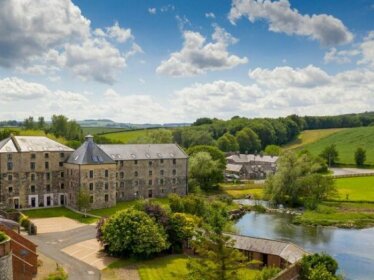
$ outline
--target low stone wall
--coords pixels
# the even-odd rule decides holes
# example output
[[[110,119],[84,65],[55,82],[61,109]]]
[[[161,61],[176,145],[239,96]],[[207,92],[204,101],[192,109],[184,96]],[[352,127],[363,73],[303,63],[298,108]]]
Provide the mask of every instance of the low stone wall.
[[[296,263],[283,270],[273,278],[270,280],[295,280],[299,279],[299,273],[300,269],[298,264]]]
[[[0,280],[13,280],[12,257],[12,253],[11,250],[10,239],[9,239],[0,243]]]

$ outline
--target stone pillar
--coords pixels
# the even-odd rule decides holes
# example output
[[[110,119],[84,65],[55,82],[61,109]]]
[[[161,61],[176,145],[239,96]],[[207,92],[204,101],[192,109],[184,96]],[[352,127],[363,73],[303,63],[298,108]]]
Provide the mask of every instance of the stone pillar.
[[[12,261],[12,256],[10,242],[10,238],[6,240],[1,242],[0,245],[0,280],[13,280]]]

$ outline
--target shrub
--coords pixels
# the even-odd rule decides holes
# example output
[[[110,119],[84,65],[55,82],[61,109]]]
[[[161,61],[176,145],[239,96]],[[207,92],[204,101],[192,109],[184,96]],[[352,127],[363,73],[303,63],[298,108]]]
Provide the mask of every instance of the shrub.
[[[277,275],[281,270],[281,269],[276,267],[270,266],[272,267],[265,267],[255,276],[254,280],[267,280],[271,279]]]
[[[62,267],[58,266],[57,267],[56,271],[48,275],[48,276],[43,279],[45,280],[66,280],[68,279],[68,275],[64,270]]]
[[[302,258],[300,262],[300,280],[314,280],[321,279],[325,280],[336,279],[340,279],[335,275],[338,268],[338,263],[330,256],[324,253],[320,254],[316,253],[312,255],[307,255]],[[324,276],[323,278],[318,278],[319,275]]]
[[[22,214],[20,217],[20,218],[19,222],[22,227],[26,230],[28,231],[29,227],[29,226],[31,222],[27,216]]]
[[[2,242],[7,239],[8,239],[8,237],[5,233],[0,231],[0,242]]]

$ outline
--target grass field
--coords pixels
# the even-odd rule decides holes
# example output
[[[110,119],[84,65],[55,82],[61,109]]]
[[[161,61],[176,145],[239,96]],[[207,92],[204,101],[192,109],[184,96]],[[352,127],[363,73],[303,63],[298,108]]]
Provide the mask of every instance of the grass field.
[[[304,147],[304,146],[318,141],[337,132],[344,130],[345,129],[339,128],[334,128],[332,129],[326,129],[308,130],[302,131],[299,135],[297,139],[289,143],[282,147],[282,148],[287,150],[290,149],[295,149]]]
[[[339,158],[338,163],[343,164],[355,164],[354,157],[354,153],[357,148],[360,147],[364,148],[366,151],[366,156],[367,160],[365,164],[374,165],[374,126],[369,127],[362,127],[345,129],[331,133],[324,137],[320,138],[316,141],[308,143],[306,142],[298,146],[290,146],[290,148],[303,148],[309,150],[312,154],[316,155],[320,154],[325,147],[330,145],[335,144],[339,154]]]
[[[114,214],[118,211],[123,210],[129,208],[133,206],[141,200],[133,200],[131,201],[127,201],[117,202],[116,206],[108,208],[98,209],[90,211],[88,212],[91,214],[99,216],[110,216]],[[168,204],[168,198],[154,198],[156,199],[152,199],[152,201],[158,202],[165,205]]]
[[[120,260],[111,264],[107,268],[102,271],[102,279],[107,280],[111,279],[116,280],[124,279],[125,271],[123,271],[127,268],[137,269],[141,280],[163,280],[186,279],[188,271],[186,266],[188,261],[188,257],[181,255],[171,255],[169,256],[161,257],[150,260],[141,261],[129,260]],[[243,269],[239,270],[240,279],[247,280],[252,280],[258,272],[257,270]]]
[[[235,199],[239,199],[248,197],[250,195],[254,196],[258,199],[263,199],[263,189],[264,185],[262,184],[246,183],[237,184],[229,183],[221,183],[220,186],[220,190],[224,193],[230,196]]]
[[[101,127],[82,127],[82,128],[84,135],[90,134],[92,135],[106,133],[111,133],[120,132],[126,130],[126,128],[119,128]]]
[[[149,132],[153,130],[157,130],[159,128],[154,128],[156,129],[146,129],[136,130],[132,130],[121,132],[105,134],[102,136],[104,136],[109,139],[113,140],[120,141],[123,143],[130,143],[138,138],[146,136]]]
[[[59,208],[48,208],[22,211],[25,215],[32,219],[33,218],[42,218],[61,217],[65,217],[70,218],[76,220],[81,223],[90,224],[97,221],[98,220],[97,218],[89,217],[85,217],[82,215],[74,212],[68,209],[61,207],[57,207]]]
[[[335,180],[337,189],[338,189],[338,193],[339,197],[337,199],[341,200],[356,201],[370,201],[374,202],[374,176],[369,176],[365,177],[341,178]]]

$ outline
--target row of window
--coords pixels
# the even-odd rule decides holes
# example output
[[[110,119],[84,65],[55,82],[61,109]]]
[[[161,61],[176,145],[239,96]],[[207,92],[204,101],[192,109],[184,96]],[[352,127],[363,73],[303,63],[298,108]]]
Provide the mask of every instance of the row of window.
[[[124,161],[118,161],[118,162],[121,168],[122,167],[124,166]],[[153,164],[153,161],[149,161],[148,164],[150,166],[154,165]],[[160,163],[162,164],[164,163],[164,159],[160,159]],[[134,160],[134,164],[136,165],[138,164],[138,160]],[[173,159],[173,163],[175,166],[176,162],[176,159]]]
[[[13,162],[9,161],[8,163],[7,161],[7,169],[8,171],[12,171],[14,167],[14,166]],[[34,162],[30,162],[30,168],[31,170],[35,170],[36,168],[36,163]],[[44,164],[45,169],[49,169],[49,162],[46,161]],[[59,167],[63,167],[63,162],[59,162]]]
[[[36,189],[36,186],[35,185],[31,185],[30,187],[30,191],[31,193],[35,193]],[[51,190],[51,185],[47,184],[45,187],[45,191],[48,192],[52,191]],[[11,186],[8,187],[8,192],[11,193],[13,192],[13,187]],[[64,187],[64,183],[61,183],[60,185],[60,189],[62,190],[66,189]]]
[[[31,175],[30,173],[30,179],[31,181],[35,181],[36,179],[36,174],[32,173]],[[50,180],[51,178],[51,173],[45,173],[44,175],[46,180]],[[8,174],[7,179],[9,181],[13,181],[13,176],[12,174]],[[60,177],[63,178],[64,178],[64,172],[60,172]]]
[[[164,185],[166,181],[165,180],[161,178],[162,179],[158,179],[158,185]],[[139,186],[139,182],[138,180],[134,180],[133,182],[134,186]],[[177,180],[176,178],[172,178],[172,184],[177,184]],[[120,188],[124,188],[125,187],[125,183],[124,182],[120,182]],[[153,185],[153,180],[151,179],[149,180],[148,181],[148,185]]]
[[[123,171],[119,173],[121,179],[123,179],[125,175],[125,174]],[[151,170],[149,170],[148,173],[149,176],[152,176],[153,175],[153,171]],[[160,175],[163,176],[164,176],[165,173],[164,170],[160,170]],[[138,171],[135,171],[134,174],[135,177],[138,177],[139,173]],[[176,176],[174,175],[176,175],[176,171],[174,168],[172,171],[172,175]]]
[[[31,153],[30,156],[30,157],[32,160],[36,159],[36,155],[35,153]],[[13,153],[12,155],[11,153],[7,155],[7,159],[10,160],[14,159],[13,158]],[[49,153],[44,153],[44,158],[48,159],[49,157]],[[64,158],[65,156],[65,155],[62,151],[60,154],[60,158]]]

